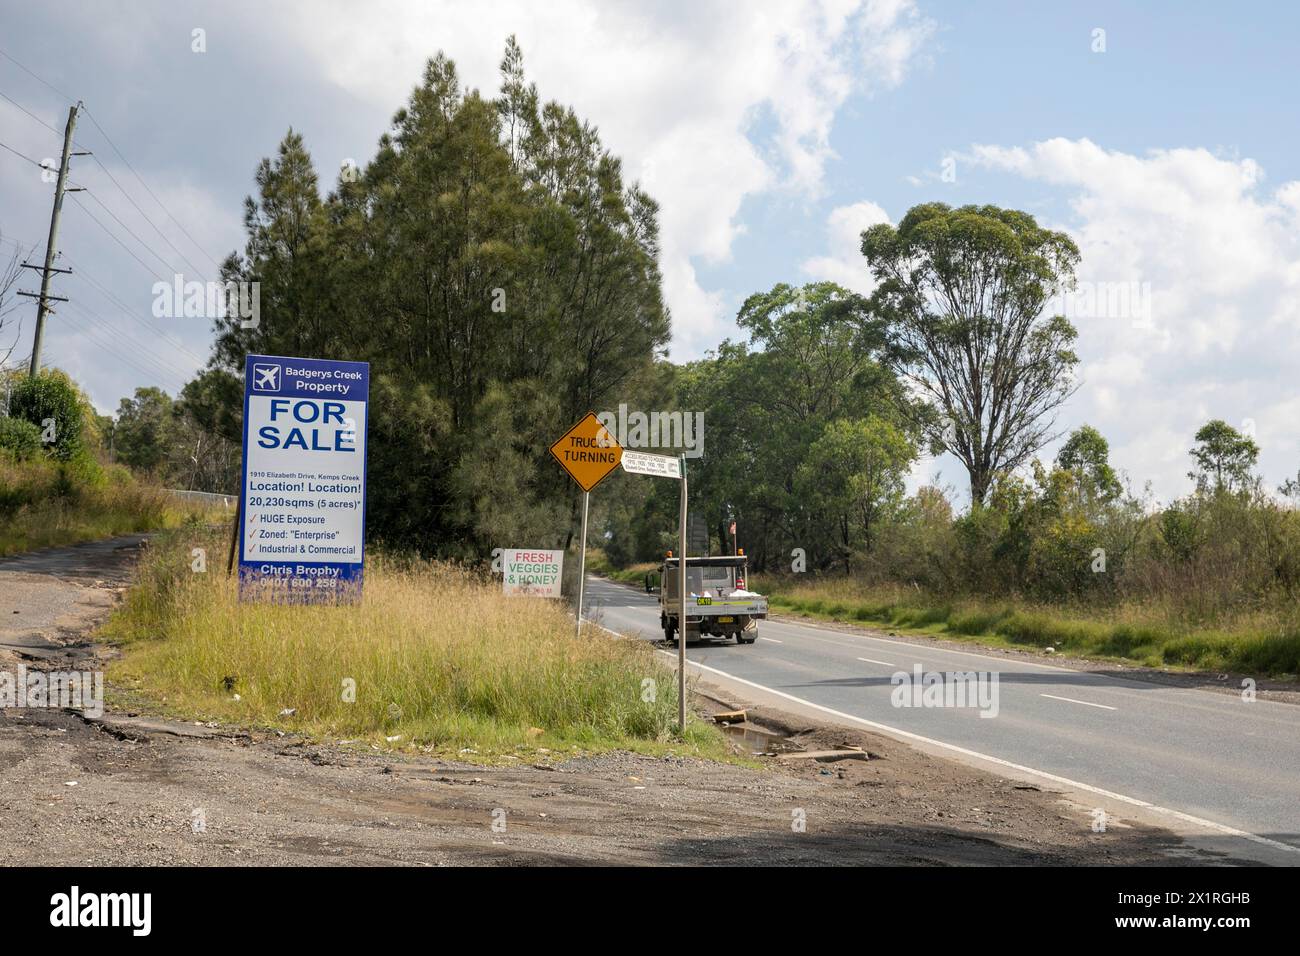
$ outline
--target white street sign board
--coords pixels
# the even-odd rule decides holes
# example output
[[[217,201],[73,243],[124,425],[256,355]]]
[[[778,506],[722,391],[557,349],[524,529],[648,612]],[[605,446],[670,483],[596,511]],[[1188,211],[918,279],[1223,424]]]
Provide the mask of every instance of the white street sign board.
[[[560,598],[562,570],[564,552],[560,550],[514,549],[503,549],[503,593],[508,596],[524,596]]]
[[[621,463],[624,470],[631,473],[678,479],[682,478],[679,458],[632,451],[624,449]]]

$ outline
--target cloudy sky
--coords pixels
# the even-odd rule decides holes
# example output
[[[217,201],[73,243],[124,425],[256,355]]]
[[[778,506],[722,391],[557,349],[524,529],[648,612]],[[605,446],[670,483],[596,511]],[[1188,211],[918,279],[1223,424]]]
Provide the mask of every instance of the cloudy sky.
[[[102,411],[143,383],[175,391],[208,355],[207,321],[152,318],[152,284],[163,276],[214,277],[218,260],[243,244],[239,216],[256,165],[292,126],[302,132],[326,184],[346,160],[364,164],[429,57],[441,49],[456,61],[467,84],[494,92],[504,39],[515,32],[542,95],[574,106],[662,203],[664,285],[674,318],[673,359],[698,358],[734,331],[734,314],[746,295],[778,283],[830,279],[860,290],[871,288],[856,237],[870,223],[897,220],[917,202],[992,203],[1021,208],[1076,237],[1083,251],[1079,295],[1063,304],[1080,329],[1081,388],[1059,419],[1062,428],[1090,422],[1110,438],[1114,463],[1163,500],[1187,492],[1191,435],[1212,416],[1255,433],[1272,486],[1300,468],[1300,303],[1300,153],[1295,149],[1293,40],[1300,16],[1272,6],[1249,16],[1231,5],[1171,3],[974,4],[925,0],[692,0],[684,3],[371,1],[1,2],[0,81],[0,254],[44,245],[52,186],[30,160],[56,162],[70,97],[86,102],[75,140],[96,156],[74,158],[72,180],[87,189],[64,204],[59,293],[71,299],[50,322],[44,356],[82,381]],[[0,335],[0,356],[15,341],[14,359],[30,352],[34,309],[25,301]],[[913,478],[965,486],[954,461],[921,462]]]

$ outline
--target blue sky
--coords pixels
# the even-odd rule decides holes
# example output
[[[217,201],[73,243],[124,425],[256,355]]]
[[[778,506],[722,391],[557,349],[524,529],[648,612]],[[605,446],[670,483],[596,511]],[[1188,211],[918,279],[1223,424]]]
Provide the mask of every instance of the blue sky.
[[[1283,6],[1170,3],[939,3],[922,0],[834,0],[558,3],[251,2],[19,3],[0,0],[0,47],[59,89],[85,100],[91,113],[201,249],[180,233],[86,119],[77,134],[147,214],[147,222],[92,159],[76,160],[73,178],[91,188],[82,203],[147,264],[142,266],[70,201],[60,245],[80,274],[57,283],[76,305],[51,321],[46,357],[73,372],[104,411],[141,383],[176,389],[207,353],[207,322],[151,318],[152,283],[172,265],[191,273],[169,242],[210,278],[214,259],[241,245],[240,206],[256,166],[291,125],[303,132],[326,184],[345,158],[364,163],[428,57],[441,48],[457,61],[467,82],[491,92],[504,37],[516,31],[541,94],[570,104],[601,127],[606,143],[663,203],[665,290],[675,318],[674,359],[696,358],[734,330],[734,311],[747,294],[776,284],[826,278],[869,289],[855,234],[871,221],[896,221],[916,202],[993,203],[1025,209],[1081,242],[1083,283],[1122,283],[1147,290],[1150,320],[1138,328],[1128,314],[1079,314],[1080,391],[1060,416],[1063,429],[1090,421],[1111,439],[1114,462],[1161,499],[1185,493],[1191,433],[1210,416],[1254,432],[1263,449],[1262,468],[1271,485],[1300,468],[1300,403],[1291,384],[1300,342],[1300,184],[1293,113],[1295,13]],[[0,150],[0,233],[43,246],[51,190],[31,164]],[[57,94],[0,57],[0,91],[60,130],[68,107]],[[0,142],[38,159],[57,156],[58,137],[0,99]],[[0,333],[0,350],[20,332],[15,358],[30,348],[31,308],[23,304]],[[940,471],[946,484],[964,485],[955,462],[918,463],[913,485]],[[206,53],[192,52],[194,29],[205,30]],[[1094,52],[1096,29],[1105,30],[1105,52]],[[947,158],[956,177],[940,176]]]

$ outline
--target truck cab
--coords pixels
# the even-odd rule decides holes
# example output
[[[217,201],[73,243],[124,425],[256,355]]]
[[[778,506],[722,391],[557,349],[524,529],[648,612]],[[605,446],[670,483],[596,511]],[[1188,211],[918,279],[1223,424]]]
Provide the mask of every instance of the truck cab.
[[[757,622],[768,615],[767,598],[747,589],[749,559],[742,553],[734,556],[690,557],[686,559],[687,594],[685,629],[679,624],[680,604],[679,598],[680,558],[674,558],[670,551],[660,568],[661,585],[659,592],[661,623],[666,641],[673,643],[682,632],[688,641],[708,636],[725,639],[734,637],[738,645],[753,644],[757,637]]]

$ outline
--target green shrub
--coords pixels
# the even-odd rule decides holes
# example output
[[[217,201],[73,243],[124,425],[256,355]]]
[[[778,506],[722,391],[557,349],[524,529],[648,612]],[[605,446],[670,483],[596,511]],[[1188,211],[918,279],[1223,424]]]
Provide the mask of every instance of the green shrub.
[[[46,371],[32,377],[20,378],[14,385],[10,400],[10,416],[23,419],[36,426],[44,442],[44,429],[53,424],[53,440],[49,446],[50,455],[61,460],[71,460],[83,447],[82,437],[85,426],[86,405],[76,385],[63,373],[56,371]]]
[[[15,461],[25,461],[35,455],[41,448],[41,429],[24,418],[4,417],[0,419],[0,448]]]
[[[1300,674],[1300,630],[1292,630],[1286,633],[1250,637],[1237,641],[1233,647],[1228,665],[1237,671],[1296,675]]]

